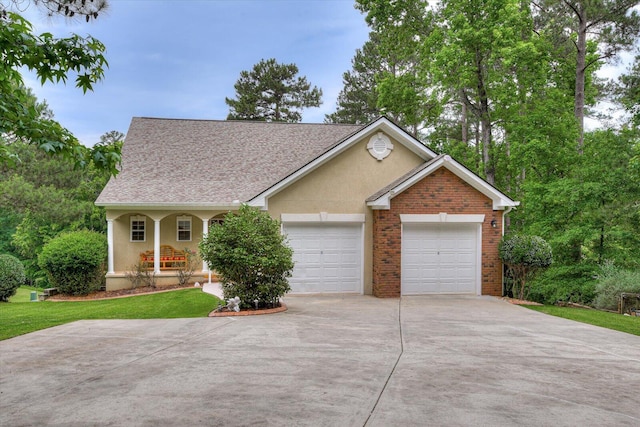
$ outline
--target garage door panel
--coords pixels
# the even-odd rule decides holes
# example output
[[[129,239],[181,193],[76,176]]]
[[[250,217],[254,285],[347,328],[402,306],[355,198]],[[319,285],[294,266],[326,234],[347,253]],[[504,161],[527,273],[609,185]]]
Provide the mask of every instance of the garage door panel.
[[[354,292],[360,293],[362,286],[362,224],[342,224],[310,223],[308,224],[284,224],[284,231],[293,250],[295,264],[290,282],[293,293]]]
[[[404,224],[402,238],[402,293],[407,295],[412,294],[445,293],[476,293],[476,286],[478,279],[478,268],[477,261],[478,247],[477,224],[443,224],[421,223],[419,224]]]

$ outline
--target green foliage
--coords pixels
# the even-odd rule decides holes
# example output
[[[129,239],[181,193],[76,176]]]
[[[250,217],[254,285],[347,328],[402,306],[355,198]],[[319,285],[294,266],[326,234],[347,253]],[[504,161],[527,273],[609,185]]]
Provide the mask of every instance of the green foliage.
[[[501,260],[508,267],[509,275],[513,281],[513,286],[514,296],[521,299],[525,299],[525,290],[527,281],[531,279],[538,270],[548,267],[552,264],[553,260],[552,250],[550,245],[545,240],[538,236],[534,236],[515,234],[516,235],[506,236],[501,240],[499,247],[499,255]]]
[[[275,59],[263,59],[249,71],[242,71],[239,79],[234,86],[236,93],[236,99],[225,98],[225,102],[229,105],[230,111],[227,120],[248,120],[286,122],[300,122],[302,118],[300,110],[304,108],[320,106],[321,102],[322,91],[316,87],[311,88],[305,77],[296,77],[299,68],[294,64],[278,64]]]
[[[25,274],[23,265],[19,260],[11,255],[5,254],[0,254],[0,302],[7,302],[16,292],[18,288],[24,284],[25,280]]]
[[[552,251],[550,246],[545,240],[538,236],[519,235],[517,234],[503,238],[499,247],[500,258],[506,265],[521,265],[533,268],[542,268],[550,266],[553,260]]]
[[[594,278],[598,268],[596,265],[587,263],[579,263],[570,265],[554,265],[543,271],[530,282],[530,289],[528,299],[534,301],[546,304],[554,304],[559,301],[566,302],[573,302],[581,304],[591,304],[595,295],[595,283]]]
[[[219,304],[220,300],[216,297],[206,293],[199,289],[188,289],[141,296],[94,301],[53,302],[47,301],[35,303],[25,302],[11,302],[2,306],[2,322],[0,322],[0,340],[79,320],[94,319],[157,319],[206,317],[211,310]]]
[[[61,232],[83,229],[88,229],[105,233],[106,229],[104,208],[96,207],[94,202],[109,178],[108,171],[97,169],[93,165],[81,170],[75,170],[72,161],[58,156],[50,156],[42,152],[32,145],[17,141],[11,144],[9,152],[20,158],[20,162],[12,166],[0,165],[0,245],[3,252],[11,253],[22,259],[27,270],[28,281],[32,282],[43,276],[36,261],[43,245]]]
[[[376,87],[376,76],[385,68],[384,59],[378,50],[380,36],[375,32],[370,32],[368,41],[363,45],[362,49],[358,49],[352,61],[352,71],[343,72],[343,88],[338,95],[336,112],[325,115],[325,122],[330,123],[367,124],[382,114],[377,106],[378,98]]]
[[[86,167],[90,162],[114,175],[117,174],[120,161],[119,147],[115,145],[100,145],[91,149],[80,144],[70,131],[62,126],[50,116],[43,115],[29,90],[24,87],[20,69],[24,67],[35,72],[41,83],[66,83],[69,75],[74,73],[76,86],[85,92],[93,89],[93,85],[103,79],[105,69],[108,65],[104,56],[105,46],[95,38],[89,37],[85,38],[74,34],[66,38],[56,39],[49,33],[34,35],[32,25],[19,14],[7,11],[0,4],[0,77],[0,135],[10,135],[15,139],[20,139],[34,145],[44,152],[62,156],[72,161],[76,167]],[[0,142],[0,164],[15,164],[18,158],[8,151],[4,137]]]
[[[599,309],[617,310],[620,296],[623,293],[636,293],[640,294],[640,270],[629,270],[617,267],[611,262],[605,262],[596,280],[595,291],[596,296],[594,302],[594,306]]]
[[[640,54],[635,57],[634,62],[627,72],[619,77],[618,85],[616,86],[615,91],[618,100],[631,115],[632,117],[632,123],[636,126],[640,127]]]
[[[229,213],[222,224],[214,225],[199,246],[201,257],[220,275],[225,299],[229,299],[238,296],[242,302],[241,306],[247,308],[254,307],[254,300],[258,300],[260,308],[277,304],[280,297],[290,290],[288,279],[293,268],[292,249],[286,245],[285,238],[280,232],[279,222],[271,218],[267,213],[243,204],[238,213]]]
[[[104,272],[107,255],[107,242],[103,234],[85,230],[62,234],[48,242],[43,248],[38,258],[39,266],[46,271],[51,285],[58,288],[60,293],[73,295],[85,295],[97,290],[104,284]]]

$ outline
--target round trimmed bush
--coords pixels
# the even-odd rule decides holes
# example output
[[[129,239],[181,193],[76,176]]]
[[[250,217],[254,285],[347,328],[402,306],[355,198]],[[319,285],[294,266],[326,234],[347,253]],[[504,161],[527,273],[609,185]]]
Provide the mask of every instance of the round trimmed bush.
[[[293,251],[285,242],[285,238],[280,232],[280,225],[278,221],[271,218],[269,214],[258,209],[243,205],[237,213],[229,213],[222,224],[214,225],[199,246],[201,258],[220,275],[225,299],[239,297],[243,308],[254,308],[256,299],[259,308],[270,307],[279,305],[279,298],[290,290],[288,279],[293,268]]]
[[[499,246],[499,255],[501,260],[508,268],[513,284],[514,296],[524,300],[527,281],[531,279],[539,269],[545,268],[551,265],[553,261],[552,248],[543,238],[536,236],[515,234],[503,238]]]
[[[16,292],[19,287],[24,284],[26,278],[23,264],[14,256],[7,254],[2,254],[0,257],[0,302],[7,302]]]
[[[86,295],[100,289],[104,282],[104,272],[107,255],[107,240],[103,234],[86,230],[63,234],[49,241],[43,248],[38,258],[38,263],[41,268],[46,271],[50,284],[58,289],[60,293],[71,295]]]

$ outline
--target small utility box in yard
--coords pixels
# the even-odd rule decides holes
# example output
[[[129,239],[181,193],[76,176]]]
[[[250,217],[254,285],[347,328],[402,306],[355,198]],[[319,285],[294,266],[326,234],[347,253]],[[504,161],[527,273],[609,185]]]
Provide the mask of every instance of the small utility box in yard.
[[[30,302],[37,302],[38,300],[38,298],[37,291],[31,291],[30,296]]]

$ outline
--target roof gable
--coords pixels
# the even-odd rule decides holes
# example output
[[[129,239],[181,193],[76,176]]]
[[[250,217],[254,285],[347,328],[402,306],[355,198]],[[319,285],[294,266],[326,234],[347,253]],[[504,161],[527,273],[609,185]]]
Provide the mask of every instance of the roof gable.
[[[439,155],[431,160],[422,164],[366,199],[367,205],[374,209],[390,209],[391,199],[424,178],[440,168],[444,167],[457,176],[472,187],[492,200],[494,210],[502,210],[514,208],[519,205],[519,202],[513,200],[448,155]]]
[[[271,186],[256,195],[248,201],[249,205],[267,208],[268,198],[310,173],[331,160],[362,140],[379,132],[383,132],[402,144],[415,154],[425,160],[433,159],[437,154],[397,125],[384,116],[373,121],[347,137],[328,148],[322,153],[300,168],[281,180],[276,182]]]

